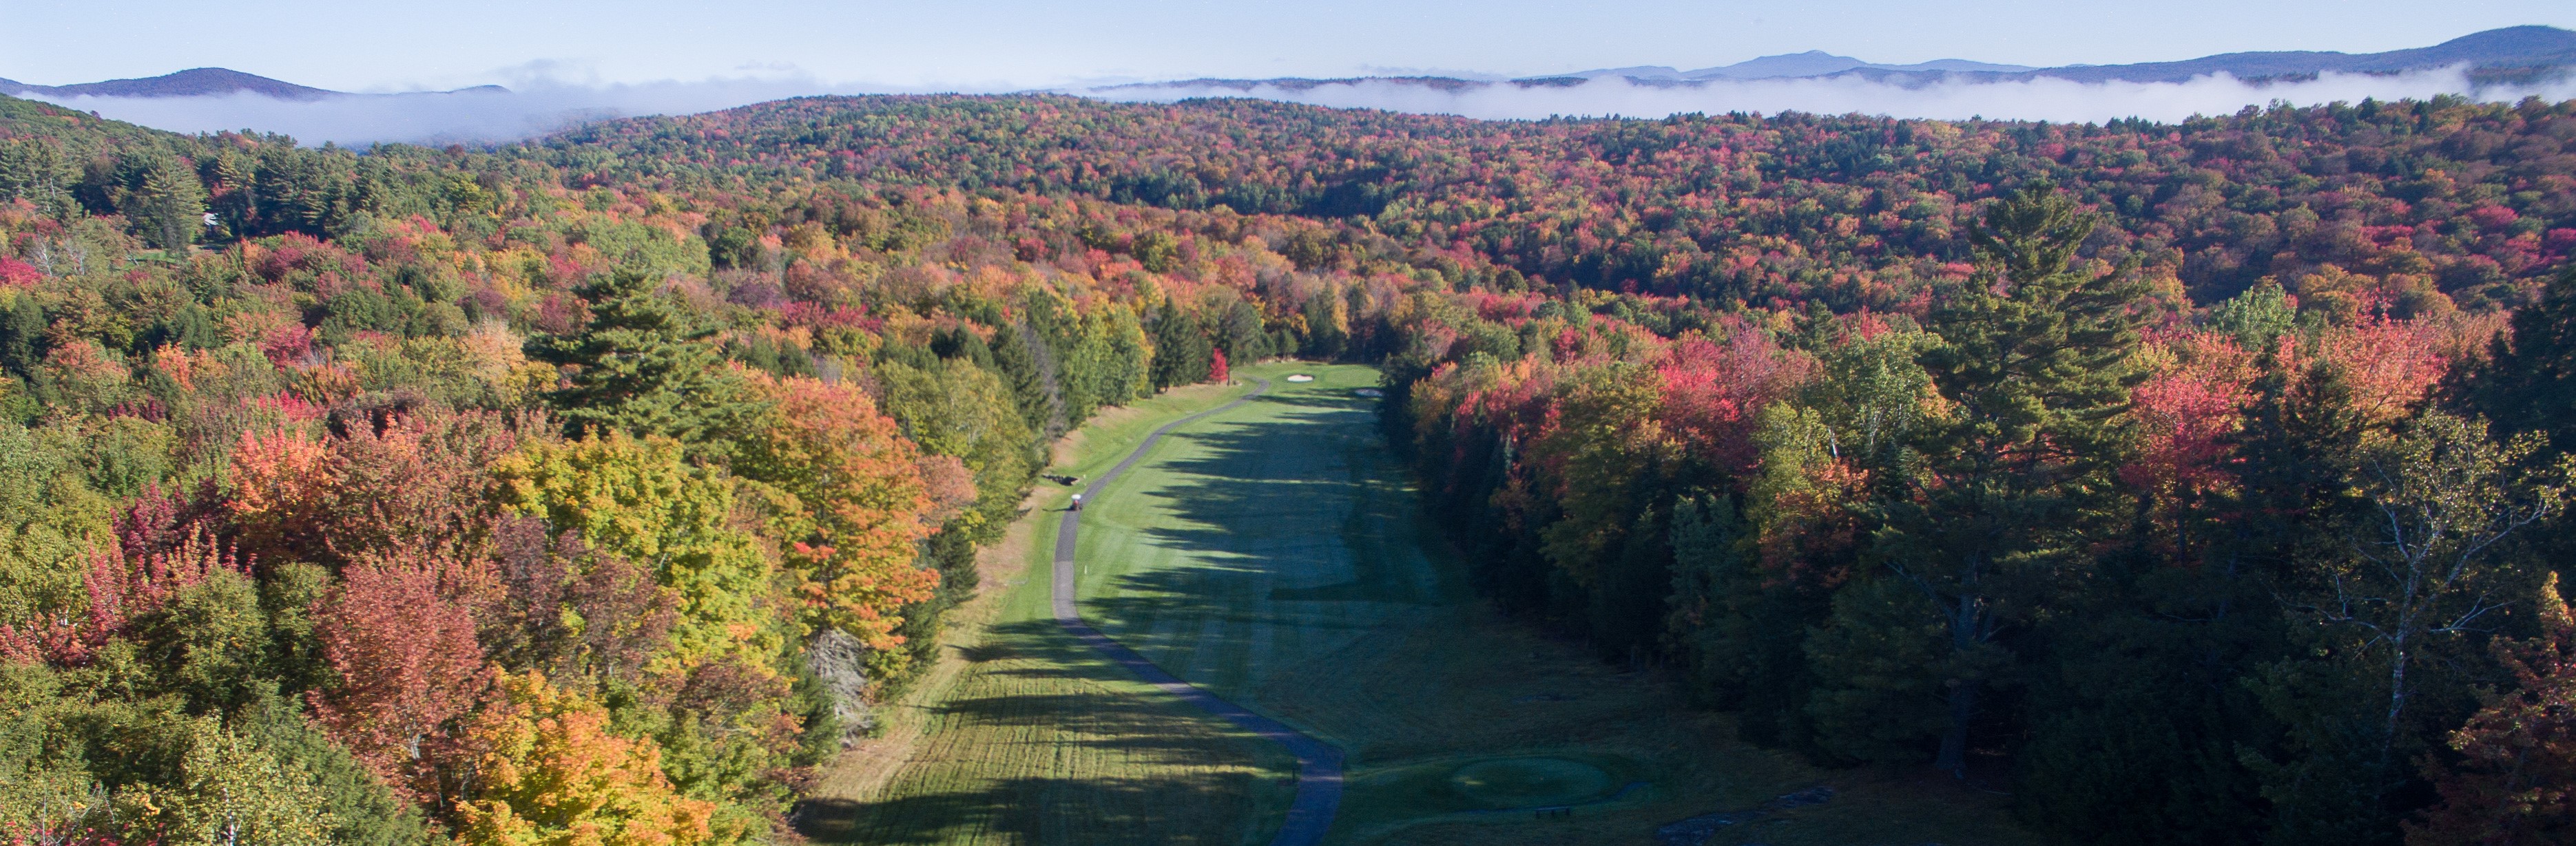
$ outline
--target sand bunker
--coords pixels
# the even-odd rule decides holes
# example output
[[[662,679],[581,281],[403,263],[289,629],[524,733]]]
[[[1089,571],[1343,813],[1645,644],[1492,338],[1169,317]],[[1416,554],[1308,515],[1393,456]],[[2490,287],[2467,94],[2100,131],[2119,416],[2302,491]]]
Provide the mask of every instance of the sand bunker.
[[[1285,381],[1296,383],[1309,382],[1314,381],[1314,376],[1307,374],[1294,374],[1285,377]]]

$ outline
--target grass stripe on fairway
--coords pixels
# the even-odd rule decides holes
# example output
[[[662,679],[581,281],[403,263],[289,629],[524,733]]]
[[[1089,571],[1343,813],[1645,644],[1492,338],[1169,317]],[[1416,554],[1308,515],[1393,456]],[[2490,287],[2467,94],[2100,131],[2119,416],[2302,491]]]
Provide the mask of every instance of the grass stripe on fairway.
[[[1053,623],[1047,596],[1053,528],[1067,490],[1050,486],[1041,490],[1015,532],[1023,559],[1003,566],[946,642],[957,668],[946,686],[926,686],[886,710],[889,737],[908,737],[900,769],[879,785],[830,770],[800,816],[800,829],[821,842],[881,844],[1095,844],[1164,843],[1236,846],[1286,809],[1291,761],[1276,747],[1161,694],[1073,642]],[[1186,389],[1104,414],[1078,434],[1076,454],[1050,471],[1089,477],[1106,468],[1161,423],[1220,404],[1240,391],[1210,387]]]
[[[1079,641],[1164,692],[1279,745],[1297,759],[1293,800],[1270,846],[1317,846],[1330,827],[1343,789],[1343,755],[1341,750],[1181,679],[1085,623],[1077,613],[1077,564],[1075,557],[1082,514],[1077,512],[1060,519],[1052,562],[1051,609],[1058,624]],[[1170,433],[1207,416],[1225,413],[1262,396],[1271,383],[1255,376],[1255,390],[1218,408],[1186,417],[1156,429],[1130,455],[1088,485],[1081,497],[1096,503],[1100,494],[1144,458]]]
[[[2005,822],[1997,799],[1933,780],[1809,768],[1787,755],[1738,743],[1729,717],[1685,707],[1671,685],[1649,672],[1624,672],[1530,624],[1502,619],[1466,590],[1461,568],[1422,521],[1408,476],[1380,439],[1374,401],[1353,395],[1379,378],[1369,367],[1284,364],[1240,370],[1273,381],[1270,393],[1175,431],[1087,502],[1076,548],[1081,619],[1174,675],[1346,750],[1346,790],[1327,843],[1652,843],[1656,826],[1704,813],[1749,809],[1774,796],[1823,783],[1838,789],[1834,800],[1720,834],[1713,846],[1931,842],[2009,846],[2034,842]],[[989,623],[957,643],[970,662],[946,690],[919,698],[922,739],[907,765],[881,789],[847,795],[839,828],[814,827],[818,839],[844,842],[974,844],[1196,843],[1259,846],[1285,814],[1293,762],[1272,745],[1181,704],[1078,646],[1052,623],[1046,593],[1055,511],[1032,513],[1031,568],[1008,587]],[[1097,477],[1157,426],[1230,399],[1233,392],[1187,388],[1108,416],[1082,434],[1084,449],[1056,472]],[[1316,381],[1284,383],[1299,371]]]

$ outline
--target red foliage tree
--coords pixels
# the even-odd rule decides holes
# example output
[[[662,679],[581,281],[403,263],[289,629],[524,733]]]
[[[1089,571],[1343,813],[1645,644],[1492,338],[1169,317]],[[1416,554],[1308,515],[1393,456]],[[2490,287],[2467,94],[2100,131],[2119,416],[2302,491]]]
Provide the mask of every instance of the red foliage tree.
[[[363,553],[411,544],[443,544],[452,553],[480,534],[476,525],[487,509],[488,465],[515,446],[516,435],[499,414],[454,412],[436,405],[397,403],[378,407],[341,407],[328,416],[330,435],[319,440],[289,428],[244,436],[233,452],[231,487],[222,504],[246,550],[266,560],[306,560],[338,567]]]
[[[425,543],[446,544],[450,549],[480,533],[477,524],[484,512],[490,480],[485,468],[516,446],[517,437],[502,415],[453,411],[439,405],[403,403],[379,408],[342,408],[331,415],[329,517],[322,542],[345,556],[362,550]]]
[[[651,654],[663,647],[677,619],[677,598],[671,590],[656,583],[650,569],[588,547],[575,532],[554,532],[544,521],[526,517],[504,517],[492,529],[492,556],[501,589],[493,602],[483,605],[484,645],[489,656],[505,666],[537,669],[557,677],[599,676],[635,680]]]
[[[2210,496],[2232,489],[2236,481],[2227,437],[2241,428],[2243,410],[2253,395],[2249,388],[2254,372],[2251,355],[2226,336],[2206,332],[2189,334],[2162,345],[2180,359],[2133,388],[2131,412],[2142,438],[2136,460],[2120,469],[2120,479],[2146,493],[2151,517],[2165,528],[2151,540],[2167,552],[2191,558],[2196,535],[2188,523]]]
[[[1722,345],[1697,337],[1673,345],[1657,368],[1663,395],[1660,416],[1671,433],[1684,443],[1687,454],[1702,456],[1739,478],[1754,462],[1754,447],[1751,436],[1756,412],[1816,373],[1814,359],[1793,351],[1782,350],[1765,335],[1744,330]]]
[[[1230,370],[1228,360],[1225,353],[1221,348],[1212,351],[1209,380],[1221,384],[1230,382]]]
[[[414,549],[364,557],[343,569],[344,581],[318,604],[316,632],[324,660],[339,675],[339,685],[308,695],[318,721],[375,773],[419,801],[435,793],[428,779],[432,767],[453,744],[445,740],[449,722],[469,711],[491,682],[477,639],[475,613],[461,598],[474,592],[473,564]]]
[[[44,279],[44,274],[36,267],[9,257],[0,257],[0,287],[17,288],[31,287]]]
[[[166,605],[180,589],[202,582],[217,568],[247,574],[249,563],[215,541],[200,528],[191,527],[186,536],[171,548],[129,554],[114,545],[92,552],[84,578],[85,607],[76,613],[66,613],[22,627],[0,626],[0,660],[45,663],[62,667],[87,665],[99,647],[128,630],[134,620]]]

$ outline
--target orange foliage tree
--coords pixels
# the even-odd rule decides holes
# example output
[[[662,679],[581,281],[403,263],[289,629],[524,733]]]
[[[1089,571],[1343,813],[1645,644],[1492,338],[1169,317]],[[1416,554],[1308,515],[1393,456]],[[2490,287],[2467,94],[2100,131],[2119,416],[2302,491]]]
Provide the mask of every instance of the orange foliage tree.
[[[410,543],[443,543],[453,549],[476,534],[475,522],[482,514],[490,481],[486,468],[515,447],[517,437],[501,414],[461,413],[431,404],[415,408],[348,409],[333,412],[330,435],[319,438],[292,426],[245,434],[231,452],[230,486],[221,508],[235,528],[244,552],[268,560],[306,560],[338,566],[365,552]]]
[[[229,486],[221,506],[236,528],[239,545],[266,560],[304,547],[327,520],[327,500],[331,476],[326,446],[318,439],[296,429],[278,429],[274,431],[245,433],[231,451]]]
[[[659,746],[612,734],[607,710],[596,702],[550,685],[544,676],[535,672],[503,678],[501,699],[472,718],[468,736],[478,749],[472,793],[456,804],[460,841],[477,846],[686,846],[714,841],[712,802],[681,796],[661,770]]]
[[[2443,798],[2421,823],[2408,827],[2409,846],[2535,846],[2576,842],[2576,619],[2557,591],[2557,578],[2552,574],[2540,600],[2543,636],[2522,642],[2498,641],[2493,648],[2497,658],[2515,679],[2517,691],[2495,698],[2450,737],[2450,746],[2464,757],[2457,766],[2428,765],[2427,772]]]
[[[896,630],[901,605],[928,600],[938,584],[937,572],[916,567],[917,543],[937,528],[931,518],[935,505],[923,478],[917,447],[901,437],[897,422],[878,411],[873,401],[855,385],[798,377],[772,377],[754,373],[750,382],[772,406],[769,419],[746,436],[737,449],[733,471],[778,496],[771,518],[776,537],[788,542],[787,564],[799,577],[798,594],[813,623],[845,629],[876,650],[887,650],[903,642]]]

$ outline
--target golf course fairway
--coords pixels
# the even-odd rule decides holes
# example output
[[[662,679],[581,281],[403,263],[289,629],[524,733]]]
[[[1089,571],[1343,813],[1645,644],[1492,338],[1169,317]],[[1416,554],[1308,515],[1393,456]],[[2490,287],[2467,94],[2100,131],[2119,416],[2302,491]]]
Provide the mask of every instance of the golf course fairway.
[[[1835,798],[1721,828],[1707,843],[2030,843],[2002,817],[1995,799],[1916,779],[1810,768],[1786,754],[1739,744],[1725,716],[1686,708],[1665,680],[1602,663],[1581,646],[1497,615],[1467,592],[1457,564],[1419,513],[1409,477],[1380,437],[1370,367],[1290,363],[1241,368],[1237,385],[1188,387],[1105,414],[1071,438],[1050,472],[1093,480],[1129,457],[1154,429],[1243,397],[1253,376],[1270,382],[1267,392],[1175,428],[1073,512],[1063,511],[1070,489],[1048,484],[987,565],[984,591],[943,640],[950,658],[882,712],[883,732],[825,771],[798,821],[817,842],[885,844],[1268,844],[1287,816],[1298,764],[1282,747],[1151,685],[1058,627],[1049,603],[1058,520],[1080,517],[1075,579],[1080,620],[1179,679],[1341,749],[1348,769],[1326,843],[1656,843],[1656,827],[1712,812],[1750,812],[1778,795],[1826,784]]]

